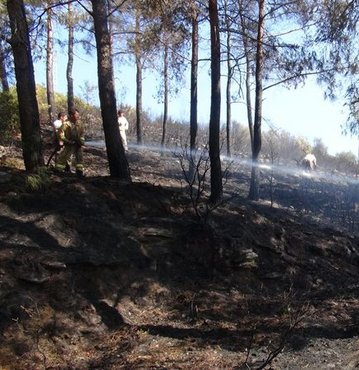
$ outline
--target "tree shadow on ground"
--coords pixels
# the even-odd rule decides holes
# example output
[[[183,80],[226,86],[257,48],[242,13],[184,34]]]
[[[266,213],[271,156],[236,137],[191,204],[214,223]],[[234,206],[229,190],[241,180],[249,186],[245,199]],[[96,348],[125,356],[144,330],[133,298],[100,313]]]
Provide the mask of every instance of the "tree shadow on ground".
[[[299,308],[304,302],[308,302],[323,312],[333,312],[325,303],[331,299],[340,299],[346,296],[357,297],[350,285],[355,286],[358,269],[355,258],[358,245],[356,238],[344,241],[348,252],[340,252],[334,244],[346,235],[321,229],[315,224],[302,224],[302,220],[288,213],[275,210],[240,199],[229,208],[223,207],[214,212],[207,228],[193,227],[193,213],[181,211],[184,207],[172,191],[147,184],[128,184],[109,178],[92,178],[81,181],[71,178],[54,185],[48,193],[21,194],[6,203],[12,212],[0,219],[0,236],[6,241],[5,248],[9,249],[9,236],[17,237],[12,247],[18,251],[20,245],[27,246],[26,253],[34,262],[41,260],[44,253],[67,264],[60,272],[49,271],[51,279],[43,283],[8,282],[11,289],[19,287],[37,302],[49,301],[53,307],[71,316],[73,326],[86,322],[86,310],[94,306],[95,316],[101,319],[92,326],[103,324],[111,331],[121,330],[127,319],[119,312],[118,303],[124,298],[143,310],[157,309],[161,302],[163,311],[172,313],[172,318],[159,318],[161,324],[153,325],[154,315],[148,314],[139,326],[151,334],[184,340],[192,337],[209,344],[217,343],[231,350],[244,350],[254,330],[248,329],[257,326],[257,333],[269,337],[282,334],[283,322],[278,321],[284,294],[292,289],[301,298],[291,300],[289,308]],[[343,328],[350,320],[342,320],[335,326],[317,315],[319,327],[309,323],[295,333],[306,338],[323,336],[333,338],[356,335],[356,327]],[[179,305],[173,298],[181,290],[193,296],[197,293],[198,316],[188,322],[189,301]],[[243,267],[241,258],[243,250],[252,249],[258,256],[254,269]],[[246,302],[235,297],[231,302],[225,294],[234,289],[241,295],[248,297]],[[18,268],[9,254],[5,270],[10,273]],[[210,293],[224,294],[220,305]],[[155,294],[151,293],[154,284],[163,290]],[[179,325],[192,325],[188,328],[177,327],[172,320],[176,320]],[[234,329],[225,327],[230,321]],[[352,322],[357,319],[352,311]],[[214,252],[216,258],[207,257]],[[274,324],[267,323],[275,317]]]

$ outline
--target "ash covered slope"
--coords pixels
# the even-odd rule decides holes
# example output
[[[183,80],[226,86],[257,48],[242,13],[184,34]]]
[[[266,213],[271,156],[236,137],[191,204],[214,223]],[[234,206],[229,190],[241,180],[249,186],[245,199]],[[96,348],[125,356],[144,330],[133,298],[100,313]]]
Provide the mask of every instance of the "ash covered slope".
[[[354,235],[321,224],[307,211],[300,211],[293,207],[295,196],[290,202],[277,191],[274,209],[268,202],[250,203],[244,198],[246,173],[233,173],[226,188],[227,194],[238,194],[214,210],[205,226],[195,222],[192,205],[186,195],[178,160],[170,154],[163,157],[152,151],[132,151],[129,156],[134,184],[126,184],[107,177],[104,155],[100,149],[88,149],[85,155],[87,163],[87,179],[51,175],[51,185],[44,191],[30,193],[24,190],[25,176],[22,172],[12,172],[11,183],[0,184],[1,198],[1,306],[2,347],[0,351],[0,365],[18,368],[102,368],[106,369],[163,367],[172,368],[232,368],[246,362],[254,368],[284,343],[283,351],[276,359],[276,368],[299,366],[313,368],[320,363],[345,368],[356,363],[356,347],[358,332],[358,240]],[[296,182],[290,182],[286,176],[282,189],[283,194],[296,189]]]

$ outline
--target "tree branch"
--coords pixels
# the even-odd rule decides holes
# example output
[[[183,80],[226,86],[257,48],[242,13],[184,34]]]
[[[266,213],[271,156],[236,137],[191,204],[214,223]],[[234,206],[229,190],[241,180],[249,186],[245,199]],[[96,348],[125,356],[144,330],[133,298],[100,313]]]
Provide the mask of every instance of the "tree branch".
[[[296,78],[309,76],[312,75],[318,75],[323,74],[327,72],[334,71],[335,69],[336,68],[333,68],[322,71],[316,72],[311,72],[296,74],[285,79],[272,84],[267,86],[263,88],[263,92],[264,91],[268,89],[284,83],[294,79]]]

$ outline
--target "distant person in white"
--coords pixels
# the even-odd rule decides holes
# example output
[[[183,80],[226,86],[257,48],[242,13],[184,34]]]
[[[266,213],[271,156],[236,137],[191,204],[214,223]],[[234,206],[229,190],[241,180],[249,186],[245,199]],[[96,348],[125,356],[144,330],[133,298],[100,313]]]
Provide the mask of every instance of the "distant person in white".
[[[302,165],[306,170],[311,171],[316,170],[317,167],[316,158],[313,154],[308,153],[303,159],[302,161]]]
[[[124,112],[121,110],[119,110],[118,113],[118,121],[119,129],[122,141],[125,151],[129,150],[128,149],[128,147],[126,135],[126,130],[128,130],[129,124],[127,120],[124,116]]]

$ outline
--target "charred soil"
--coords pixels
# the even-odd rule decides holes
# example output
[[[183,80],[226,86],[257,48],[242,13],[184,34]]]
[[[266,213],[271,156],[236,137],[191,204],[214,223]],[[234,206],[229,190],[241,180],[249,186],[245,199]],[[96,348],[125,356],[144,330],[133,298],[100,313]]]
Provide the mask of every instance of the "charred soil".
[[[128,155],[132,177],[132,184],[109,177],[104,149],[88,147],[85,151],[86,177],[80,180],[73,175],[61,175],[49,172],[39,187],[32,185],[27,174],[15,165],[22,162],[17,151],[3,156],[0,181],[0,325],[1,329],[0,368],[5,369],[327,369],[353,369],[359,367],[359,239],[354,234],[331,226],[290,206],[271,206],[269,202],[251,202],[246,199],[247,174],[237,175],[227,180],[225,201],[211,212],[206,223],[200,222],[195,216],[177,158],[170,153],[163,155],[151,150],[131,148]],[[294,203],[286,197],[283,202]]]

